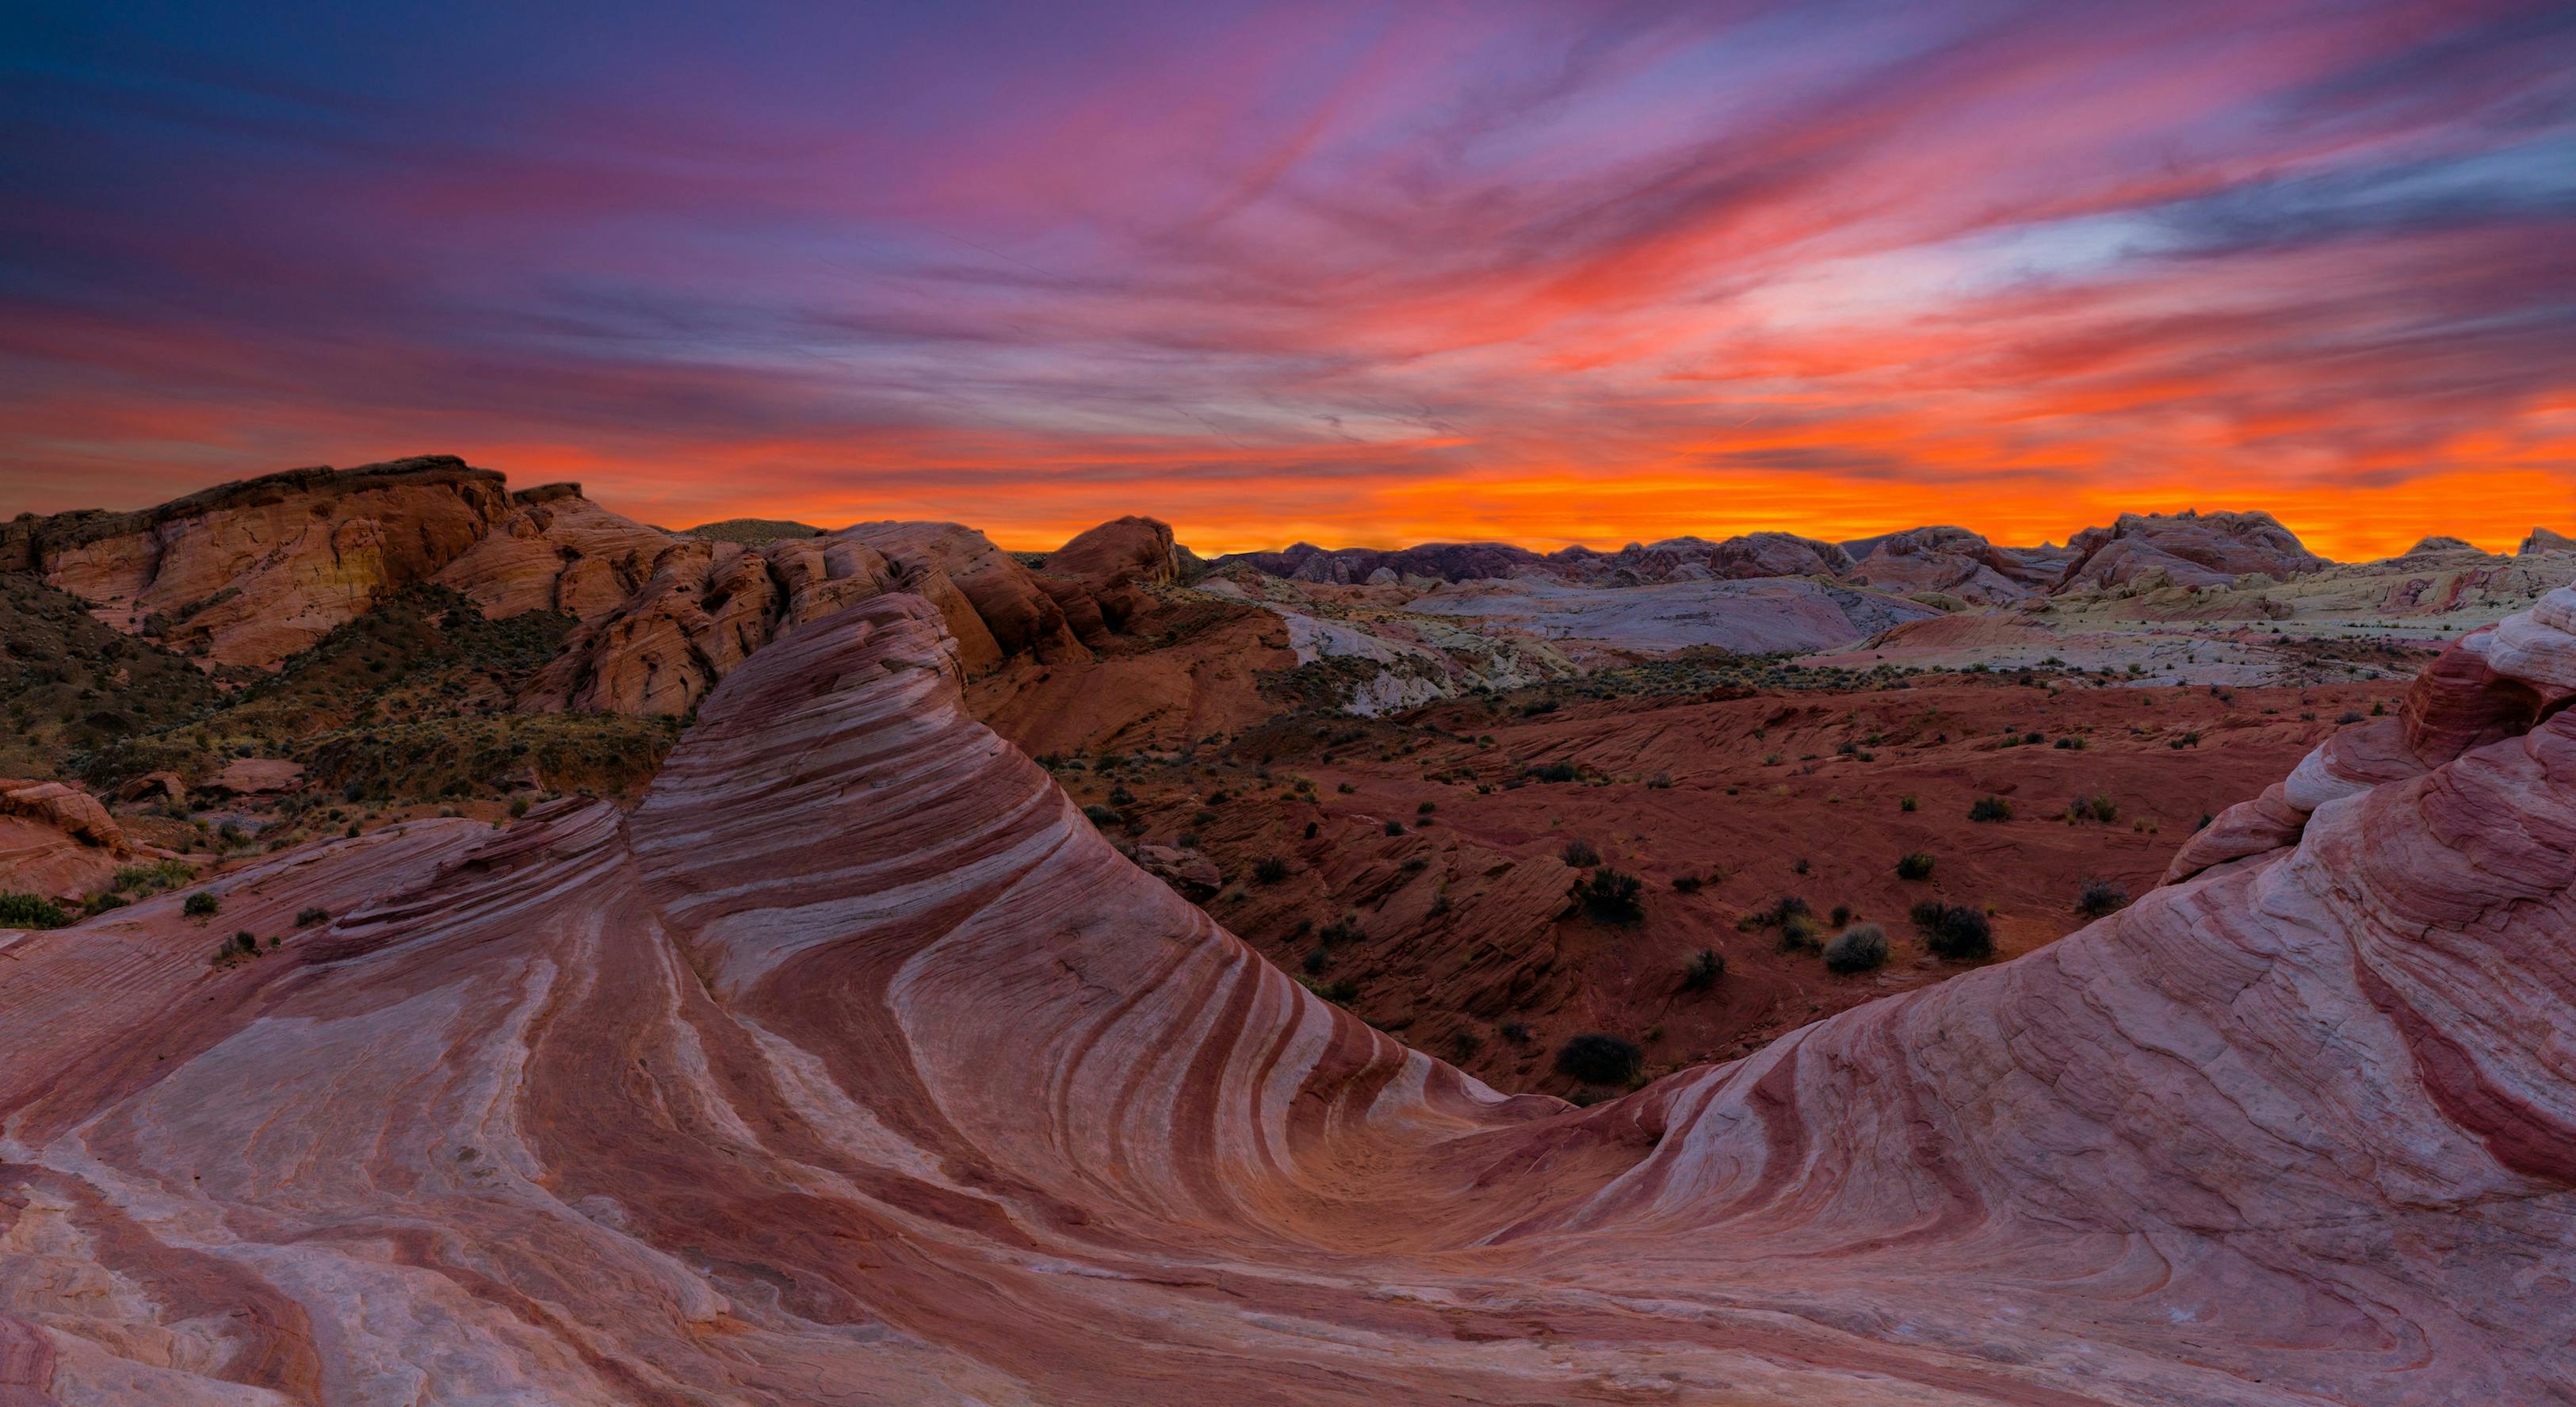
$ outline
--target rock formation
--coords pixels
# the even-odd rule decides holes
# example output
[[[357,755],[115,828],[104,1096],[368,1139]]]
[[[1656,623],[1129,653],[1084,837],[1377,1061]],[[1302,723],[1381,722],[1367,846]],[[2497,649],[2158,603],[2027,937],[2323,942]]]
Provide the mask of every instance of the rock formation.
[[[582,498],[577,484],[557,484],[512,494],[513,509],[479,541],[439,571],[434,580],[466,595],[487,617],[505,617],[532,610],[552,610],[590,621],[620,606],[649,579],[661,553],[677,540],[671,535],[626,519]]]
[[[2576,1080],[2576,782],[2576,593],[2462,645],[2389,726],[2340,738],[2293,782],[2307,819],[2031,956],[1840,1014],[1732,1063],[1692,1069],[1590,1110],[1496,1093],[1316,999],[1113,850],[1034,764],[960,713],[958,656],[934,606],[898,591],[785,634],[724,680],[638,810],[557,802],[501,833],[429,821],[270,860],[219,882],[223,929],[294,937],[258,958],[223,958],[173,894],[9,946],[0,992],[13,1052],[0,1085],[0,1389],[33,1402],[1384,1402],[2107,1403],[2242,1407],[2576,1402]]]
[[[96,798],[64,783],[0,778],[0,891],[27,893],[62,901],[77,901],[105,886],[117,868],[137,855],[121,827]]]
[[[2542,527],[2535,527],[2517,548],[2518,555],[2532,555],[2557,552],[2576,552],[2576,539]]]
[[[2057,581],[2057,590],[2108,589],[2157,572],[2173,586],[2227,586],[2248,574],[2280,580],[2329,565],[2305,549],[2297,537],[2266,512],[2199,512],[2187,510],[2177,514],[2123,514],[2108,528],[2087,528],[2069,542],[2073,556]]]
[[[1097,578],[1033,572],[973,530],[948,523],[874,522],[815,537],[782,537],[751,549],[733,541],[669,538],[640,585],[618,605],[581,627],[520,701],[525,710],[589,710],[662,715],[685,713],[731,670],[782,633],[892,589],[920,596],[938,610],[969,674],[980,674],[1011,656],[1027,655],[1051,663],[1089,659],[1077,621],[1097,640],[1142,609],[1133,571],[1108,560],[1094,562]],[[1113,522],[1077,538],[1087,553],[1133,531]]]
[[[99,618],[128,631],[152,631],[174,646],[218,664],[267,666],[305,647],[406,584],[430,578],[470,549],[512,511],[501,476],[449,456],[427,456],[346,470],[302,469],[219,486],[146,510],[122,513],[84,511],[0,524],[0,570],[29,571],[89,602]]]
[[[1875,542],[1869,554],[1847,573],[1850,579],[1883,591],[1904,594],[1939,592],[1979,605],[1998,605],[2025,598],[2053,584],[2060,568],[2047,565],[2047,559],[1996,547],[1982,536],[1958,527],[1932,526],[1892,534]]]

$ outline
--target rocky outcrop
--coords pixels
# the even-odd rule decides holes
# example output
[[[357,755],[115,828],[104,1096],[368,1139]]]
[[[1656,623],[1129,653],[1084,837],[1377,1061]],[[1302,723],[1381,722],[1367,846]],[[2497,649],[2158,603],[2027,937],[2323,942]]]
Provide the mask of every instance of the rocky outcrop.
[[[1265,575],[1314,584],[1365,584],[1376,571],[1389,571],[1397,581],[1412,577],[1451,582],[1506,577],[1541,568],[1547,559],[1518,545],[1490,542],[1425,544],[1398,550],[1361,548],[1325,549],[1302,542],[1280,551],[1221,555],[1206,564],[1211,571],[1244,566]]]
[[[1181,576],[1182,564],[1170,525],[1149,517],[1131,515],[1106,522],[1082,532],[1045,558],[1041,570],[1047,574],[1069,578],[1095,591],[1137,584],[1156,585],[1171,584]]]
[[[136,855],[123,830],[97,798],[63,783],[0,778],[0,892],[26,893],[71,902],[105,887],[116,869]]]
[[[677,540],[673,535],[630,521],[581,497],[578,484],[557,484],[512,495],[513,509],[474,545],[440,570],[434,580],[465,595],[487,616],[499,618],[534,610],[558,611],[591,621],[617,608],[646,583],[662,553]]]
[[[1993,544],[1980,535],[1957,527],[1929,526],[1878,538],[1869,553],[1852,568],[1847,579],[1884,591],[1905,595],[1938,592],[1978,605],[2001,605],[2026,598],[2054,583],[2060,567]]]
[[[1654,655],[1695,647],[1711,647],[1737,653],[1806,652],[1847,646],[1898,624],[1939,614],[1934,608],[1897,597],[1800,578],[1729,581],[1681,581],[1627,588],[1570,587],[1547,581],[1476,583],[1443,589],[1410,603],[1414,612],[1469,619],[1534,634],[1572,652],[1582,648]]]
[[[2576,552],[2576,539],[2545,528],[2535,527],[2517,548],[2518,555],[2534,555],[2543,553]]]
[[[821,536],[774,539],[753,550],[732,542],[673,537],[654,560],[642,586],[611,610],[580,627],[519,701],[525,711],[594,710],[657,715],[684,714],[753,653],[788,631],[893,589],[919,596],[939,612],[967,672],[979,675],[1010,657],[1026,655],[1048,663],[1088,661],[1083,635],[1102,642],[1144,608],[1129,567],[1104,561],[1098,578],[1033,572],[976,532],[953,524],[876,522]]]
[[[2465,540],[2454,536],[2442,535],[2431,535],[2420,539],[2401,556],[2413,557],[2455,552],[2475,552],[2479,550]]]
[[[2122,515],[2110,528],[2088,528],[2070,540],[2071,559],[2056,582],[2056,590],[2110,589],[2159,573],[2157,585],[2225,587],[2248,575],[2282,580],[2326,567],[2329,563],[2306,550],[2293,533],[2266,512],[2199,512],[2188,510],[2177,514]]]
[[[2247,1407],[2576,1401],[2576,1092],[2562,1066],[2576,1035],[2576,715],[2531,702],[2576,680],[2576,643],[2545,620],[2501,627],[2402,726],[2406,752],[2451,760],[2317,805],[2296,843],[2184,880],[2028,957],[1865,1006],[1590,1109],[1497,1093],[1313,997],[1109,846],[1033,763],[958,711],[959,660],[927,603],[890,593],[783,636],[720,686],[638,810],[558,802],[508,830],[431,821],[272,860],[220,881],[224,928],[295,935],[273,954],[218,965],[172,894],[9,947],[0,992],[15,1059],[0,1065],[0,1335],[12,1389],[65,1401],[964,1401],[2090,1403]],[[341,917],[296,931],[303,905]]]
[[[430,578],[468,551],[512,511],[501,476],[449,456],[427,456],[346,470],[302,469],[219,486],[147,510],[123,513],[88,511],[17,520],[0,528],[0,570],[27,570],[87,601],[99,618],[128,631],[149,631],[173,646],[217,664],[267,666],[311,644],[402,586]]]

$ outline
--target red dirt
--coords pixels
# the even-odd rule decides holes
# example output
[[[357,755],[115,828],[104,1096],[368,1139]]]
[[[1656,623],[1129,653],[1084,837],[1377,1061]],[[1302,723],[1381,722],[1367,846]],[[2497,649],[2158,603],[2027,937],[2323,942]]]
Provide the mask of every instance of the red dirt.
[[[2073,687],[2058,691],[1963,677],[1900,690],[1762,693],[1737,698],[1592,702],[1529,718],[1471,701],[1433,707],[1397,724],[1306,714],[1187,757],[1058,773],[1079,800],[1122,811],[1111,832],[1167,844],[1188,832],[1229,881],[1207,909],[1280,965],[1339,997],[1362,1017],[1507,1089],[1575,1090],[1549,1063],[1565,1036],[1597,1029],[1644,1046],[1648,1073],[1740,1053],[1820,1016],[1965,969],[1928,956],[1905,917],[1926,897],[1991,910],[1997,961],[2034,949],[2086,924],[2074,900],[2084,880],[2107,877],[2142,895],[2203,818],[2254,794],[2337,728],[2337,717],[2388,699],[2387,683],[2232,691]],[[1837,976],[1811,951],[1779,952],[1771,931],[1739,932],[1737,919],[1790,893],[1807,899],[1822,923],[1839,904],[1887,929],[1894,953],[1883,970]],[[1583,916],[1568,894],[1579,875],[1557,856],[1575,838],[1646,881],[1642,921],[1617,927]],[[1724,955],[1727,974],[1705,991],[1684,991],[1684,964],[1702,947]],[[1562,761],[1583,769],[1583,781],[1504,786],[1528,768]],[[1303,964],[1337,918],[1357,925],[1319,971]],[[2115,821],[2063,819],[2075,795],[2112,797]],[[1971,823],[1970,804],[1990,794],[2013,803],[2011,821]],[[1928,881],[1899,880],[1896,859],[1914,850],[1936,858]],[[1290,873],[1265,885],[1254,866],[1276,855]],[[1684,874],[1708,880],[1696,895],[1672,888]]]

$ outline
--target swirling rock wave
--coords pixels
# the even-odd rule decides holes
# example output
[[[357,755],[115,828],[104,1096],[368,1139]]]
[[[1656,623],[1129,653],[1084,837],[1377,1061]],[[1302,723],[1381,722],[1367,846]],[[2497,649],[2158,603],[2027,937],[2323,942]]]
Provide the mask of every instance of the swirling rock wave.
[[[224,1403],[1126,1403],[2427,1404],[2576,1402],[2576,716],[2555,707],[2576,677],[2575,592],[2454,651],[2390,728],[2333,745],[2282,805],[2300,816],[2040,953],[1864,1007],[1590,1110],[1496,1092],[1315,998],[1110,848],[1036,766],[960,711],[956,649],[929,603],[889,593],[788,631],[727,675],[637,811],[560,802],[501,832],[435,821],[279,857],[223,883],[218,917],[192,923],[174,894],[11,946],[0,979],[14,1060],[0,1068],[0,1401]],[[209,965],[222,932],[285,936],[283,944]]]

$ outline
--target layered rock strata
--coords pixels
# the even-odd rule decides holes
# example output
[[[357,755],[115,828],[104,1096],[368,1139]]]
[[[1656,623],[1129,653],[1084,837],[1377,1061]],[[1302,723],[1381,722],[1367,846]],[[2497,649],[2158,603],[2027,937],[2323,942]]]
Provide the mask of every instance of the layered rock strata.
[[[1681,1402],[2269,1406],[2576,1402],[2576,963],[2576,718],[2555,704],[2576,681],[2575,592],[2458,649],[2376,741],[2337,744],[2296,838],[2235,854],[2034,955],[1843,1013],[1733,1063],[1692,1069],[1590,1110],[1495,1092],[1311,996],[1107,844],[1035,765],[959,711],[960,655],[932,604],[897,591],[784,634],[723,681],[637,812],[559,802],[502,833],[437,821],[276,858],[222,883],[220,928],[284,934],[306,905],[339,915],[260,957],[218,963],[174,894],[11,946],[0,993],[17,1059],[0,1066],[0,1384],[18,1400],[201,1403]]]

